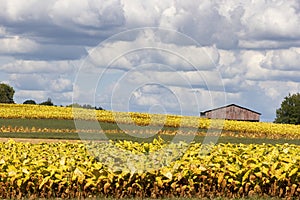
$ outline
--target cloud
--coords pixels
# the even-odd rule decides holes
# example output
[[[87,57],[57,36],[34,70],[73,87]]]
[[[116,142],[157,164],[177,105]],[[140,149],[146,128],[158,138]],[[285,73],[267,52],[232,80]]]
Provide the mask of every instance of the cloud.
[[[85,68],[89,70],[97,68],[105,68],[118,69],[127,71],[140,65],[148,64],[147,66],[151,68],[149,63],[153,63],[153,68],[160,67],[163,65],[167,66],[163,70],[167,70],[168,66],[171,70],[186,71],[192,71],[215,68],[219,60],[219,54],[217,48],[213,46],[198,46],[197,43],[185,45],[179,45],[168,43],[171,41],[166,41],[161,37],[163,33],[168,34],[174,34],[177,32],[161,29],[145,28],[122,33],[119,37],[123,37],[132,34],[137,34],[138,36],[134,41],[114,41],[117,39],[112,37],[111,41],[106,41],[95,48],[89,50],[89,57],[85,60],[86,64]],[[190,38],[177,33],[177,38],[182,41],[187,40],[185,41],[190,43],[193,42]]]
[[[6,33],[7,35],[6,28],[2,26],[0,26],[0,27],[0,37],[5,37]]]
[[[281,97],[289,95],[287,94],[289,93],[295,93],[299,92],[300,88],[300,82],[296,82],[288,81],[284,82],[278,81],[262,81],[264,82],[259,82],[258,85],[266,94],[269,97],[274,100],[278,103],[282,100]]]
[[[180,110],[180,106],[177,99],[175,94],[167,88],[160,85],[154,84],[149,84],[143,86],[139,88],[133,92],[129,101],[131,106],[136,107],[142,108],[143,110],[147,109],[147,111],[151,109],[154,106],[159,106],[163,108],[166,112],[170,111],[174,112],[174,110]]]
[[[98,0],[91,0],[83,2],[78,0],[57,0],[49,10],[49,15],[54,23],[60,26],[72,27],[76,26],[78,28],[82,27],[95,28],[101,28],[106,27],[104,28],[119,26],[124,23],[123,9],[121,4],[119,0],[108,1]],[[84,29],[81,30],[84,31]]]
[[[111,109],[117,111],[127,111],[138,110],[144,112],[160,111],[160,113],[178,114],[187,115],[194,115],[198,116],[200,112],[210,107],[210,108],[223,105],[226,103],[225,93],[217,91],[210,91],[203,89],[187,88],[163,85],[156,83],[143,84],[135,87],[131,85],[125,85],[122,83],[116,83],[108,87],[112,89],[106,93],[101,95],[97,101],[97,103],[103,106],[107,109]],[[123,90],[129,87],[129,90]]]
[[[21,58],[26,59],[61,59],[77,59],[87,53],[82,51],[85,46],[94,46],[111,35],[125,29],[123,16],[122,5],[118,0],[113,1],[89,0],[85,2],[77,1],[68,1],[52,0],[38,1],[32,0],[25,3],[13,0],[9,2],[2,0],[0,2],[0,25],[5,32],[5,37],[13,37],[16,35],[24,38],[28,38],[40,45],[38,50],[33,53],[25,52],[28,53]]]
[[[86,56],[87,53],[85,48],[81,46],[71,45],[58,45],[46,44],[39,48],[34,51],[16,55],[15,57],[19,59],[32,60],[43,60],[51,62],[51,61],[64,60],[76,60],[82,57]]]
[[[208,90],[224,91],[224,87],[223,85],[222,78],[217,70],[207,71],[184,71],[168,70],[158,71],[152,70],[148,68],[144,69],[145,68],[136,68],[127,72],[123,72],[118,78],[112,81],[113,83],[122,85],[123,87],[127,86],[128,87],[123,89],[130,90],[130,88],[139,87],[142,85],[154,83],[169,87],[169,86],[173,86],[187,88],[202,88]],[[106,76],[104,73],[104,77],[100,77],[103,78]]]
[[[208,109],[209,108],[214,108],[226,104],[226,94],[222,91],[211,91],[204,89],[198,88],[190,88],[174,87],[170,87],[170,88],[176,95],[177,98],[180,104],[180,113],[184,115],[188,115],[188,113],[193,114],[191,115],[199,116],[200,112]]]
[[[217,72],[209,71],[203,71],[199,72],[191,71],[155,71],[140,69],[136,69],[120,73],[119,76],[112,80],[108,86],[101,85],[98,91],[94,90],[92,97],[96,96],[97,102],[107,108],[120,111],[137,110],[149,111],[154,106],[164,107],[167,113],[183,113],[187,114],[189,112],[198,115],[198,108],[200,104],[197,99],[198,96],[202,95],[206,96],[206,100],[200,105],[203,110],[207,104],[204,103],[209,103],[212,105],[220,105],[225,104],[225,94],[219,74]],[[88,85],[91,85],[87,88],[93,89],[93,81],[90,81]],[[85,94],[83,89],[81,94],[84,99]],[[99,81],[103,83],[107,81]],[[93,98],[89,100],[92,102]]]
[[[220,59],[222,62],[219,68],[222,78],[233,78],[237,77],[241,78],[245,80],[254,80],[258,81],[271,80],[294,81],[299,82],[299,73],[297,61],[298,58],[296,50],[294,53],[291,49],[289,50],[264,50],[266,51],[258,50],[245,50],[229,54],[230,58],[227,57],[228,53],[222,53]],[[224,60],[224,56],[230,60],[226,61]]]
[[[157,24],[160,18],[162,12],[169,7],[172,2],[165,2],[156,0],[152,1],[145,1],[133,0],[129,2],[123,0],[122,2],[123,6],[124,14],[126,20],[126,24],[129,28],[144,27],[152,27],[157,26]],[[148,13],[146,14],[141,14],[143,13]]]
[[[44,61],[24,60],[16,60],[18,61],[8,63],[1,66],[0,67],[1,71],[8,73],[17,74],[33,74],[31,73],[47,74],[51,73],[52,74],[59,74],[74,73],[75,67],[75,66],[72,62],[68,61]]]
[[[241,39],[240,38],[238,47],[242,49],[253,50],[264,50],[281,49],[285,49],[287,48],[300,46],[300,40],[255,40],[249,39],[247,40]]]
[[[55,75],[50,75],[34,73],[32,74],[10,74],[8,83],[13,86],[16,92],[15,97],[16,102],[23,103],[25,99],[32,99],[37,102],[41,102],[47,100],[47,98],[51,98],[55,104],[64,104],[66,105],[71,104],[72,100],[73,92],[73,84],[71,80],[67,78],[59,77]]]
[[[267,52],[266,55],[265,59],[262,62],[262,67],[264,67],[268,69],[275,69],[285,71],[298,71],[300,68],[300,48],[299,48],[291,47],[293,48],[278,50],[272,50]]]
[[[41,103],[43,101],[47,100],[47,99],[49,96],[47,92],[43,90],[18,90],[15,92],[16,100],[17,98],[16,102],[18,103],[22,103],[26,100],[32,99],[33,100],[37,102],[35,103]]]
[[[35,74],[11,74],[8,82],[12,82],[14,86],[21,90],[42,90],[56,92],[61,92],[72,91],[72,84],[71,80],[65,78],[61,78],[53,75],[51,76],[43,74],[33,73]]]
[[[187,1],[183,2],[175,1],[170,8],[165,9],[160,19],[159,25],[162,27],[167,27],[184,33],[197,40],[200,44],[205,46],[209,45],[214,44],[221,48],[231,48],[237,45],[237,38],[234,33],[234,29],[230,25],[230,21],[220,14],[217,8],[216,10],[217,5],[214,1],[207,2],[203,2],[195,6],[195,1]]]
[[[42,90],[46,89],[47,84],[46,77],[38,74],[13,74],[11,75],[10,76],[10,82],[13,82],[15,87],[16,86],[18,89],[25,90]]]
[[[3,54],[14,54],[30,52],[34,51],[39,48],[38,47],[39,45],[35,42],[34,41],[27,38],[23,38],[18,36],[16,36],[12,37],[0,38],[0,53]]]
[[[50,86],[50,90],[56,92],[61,92],[72,91],[73,87],[72,89],[72,84],[71,80],[62,78],[61,78],[51,81]]]
[[[27,100],[31,99],[36,101],[36,103],[41,103],[45,101],[49,98],[53,101],[55,105],[67,105],[71,104],[72,100],[73,92],[57,92],[41,90],[17,90],[15,94],[16,98],[15,97],[15,102],[19,103],[23,103],[26,99]]]
[[[44,12],[49,4],[52,5],[50,4],[54,1],[45,1],[41,2],[36,0],[30,0],[26,2],[19,2],[18,0],[14,0],[8,1],[2,0],[0,1],[1,5],[1,12],[0,17],[7,22],[9,21],[14,22],[34,21],[43,19],[42,15],[43,17],[46,13]]]
[[[299,2],[296,0],[285,2],[278,0],[270,2],[263,1],[259,2],[246,2],[227,1],[222,3],[218,0],[212,1],[204,1],[200,3],[193,0],[183,2],[175,1],[162,2],[157,0],[148,2],[142,2],[135,0],[129,2],[118,0],[109,1],[97,0],[90,0],[83,2],[76,0],[57,0],[20,2],[15,0],[9,1],[2,0],[0,18],[3,24],[10,34],[37,36],[36,40],[74,44],[74,42],[90,46],[95,45],[104,39],[116,33],[133,28],[146,27],[159,27],[172,29],[183,33],[197,40],[201,45],[208,46],[214,44],[219,48],[224,49],[233,49],[239,46],[243,48],[253,46],[252,42],[257,44],[256,48],[263,44],[259,40],[265,40],[274,46],[287,42],[281,40],[298,40],[300,33],[297,27],[300,21],[299,12]]]
[[[266,80],[272,80],[291,81],[295,81],[299,82],[300,71],[299,70],[295,71],[289,71],[290,66],[286,66],[284,69],[286,70],[280,70],[276,69],[276,66],[272,66],[272,68],[268,68],[270,69],[264,67],[264,63],[266,55],[262,52],[254,51],[247,51],[243,53],[243,58],[245,65],[246,69],[245,78],[249,80],[259,80],[257,81]],[[292,59],[290,62],[293,63]],[[289,65],[293,65],[295,64],[291,64]]]
[[[249,5],[248,2],[243,2],[248,5],[241,20],[242,23],[245,27],[245,32],[243,37],[257,39],[262,40],[293,39],[297,39],[300,35],[300,31],[298,27],[300,23],[299,8],[299,1],[289,1],[287,2],[278,0],[273,2],[258,1]]]

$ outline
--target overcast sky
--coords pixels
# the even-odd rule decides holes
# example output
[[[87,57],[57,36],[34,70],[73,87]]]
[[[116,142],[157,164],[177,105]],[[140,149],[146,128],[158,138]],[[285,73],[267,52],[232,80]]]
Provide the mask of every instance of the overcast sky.
[[[188,0],[182,1],[100,0],[31,0],[27,1],[15,0],[0,0],[0,81],[12,85],[15,90],[15,102],[21,103],[30,98],[40,103],[50,97],[56,105],[67,105],[73,102],[93,104],[109,110],[154,112],[196,115],[201,111],[233,103],[261,112],[263,121],[273,121],[276,111],[284,97],[291,93],[300,92],[300,0],[249,0],[245,1],[229,0],[208,0],[202,1]]]

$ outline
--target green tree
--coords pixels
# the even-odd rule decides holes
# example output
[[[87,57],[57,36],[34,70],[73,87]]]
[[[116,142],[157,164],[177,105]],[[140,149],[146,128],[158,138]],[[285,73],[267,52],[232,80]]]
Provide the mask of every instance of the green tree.
[[[65,106],[68,107],[79,108],[83,108],[82,107],[81,105],[77,103],[75,103]]]
[[[13,97],[15,92],[15,91],[12,87],[7,84],[1,83],[0,86],[0,103],[14,103]]]
[[[67,105],[66,107],[81,108],[88,109],[103,110],[105,110],[101,107],[98,107],[94,106],[94,107],[89,104],[87,104],[81,105],[77,103],[73,103],[74,104]]]
[[[31,104],[35,105],[37,103],[33,100],[27,100],[22,103],[24,104]]]
[[[280,108],[276,110],[276,118],[274,122],[277,123],[294,124],[299,125],[300,123],[300,93],[299,93],[291,95],[290,93],[287,97],[285,97],[282,103]]]
[[[54,105],[51,99],[52,98],[48,98],[47,101],[45,101],[41,103],[40,104],[40,105],[53,106]]]

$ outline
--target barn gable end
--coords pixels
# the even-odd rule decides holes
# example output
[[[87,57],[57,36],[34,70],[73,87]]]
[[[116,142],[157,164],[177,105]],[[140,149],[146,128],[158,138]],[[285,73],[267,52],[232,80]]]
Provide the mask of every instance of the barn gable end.
[[[235,104],[232,104],[218,108],[201,112],[201,115],[202,117],[219,119],[236,120],[243,121],[259,121],[261,113],[251,110]]]

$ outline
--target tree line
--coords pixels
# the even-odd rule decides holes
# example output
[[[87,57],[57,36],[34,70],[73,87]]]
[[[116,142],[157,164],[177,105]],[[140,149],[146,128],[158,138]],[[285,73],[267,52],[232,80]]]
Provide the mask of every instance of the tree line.
[[[279,109],[276,110],[276,117],[274,121],[274,123],[278,123],[293,124],[299,125],[300,123],[300,93],[295,93],[297,94],[290,94],[284,98]],[[0,103],[14,103],[13,97],[15,92],[13,88],[14,87],[9,86],[8,84],[0,83]],[[66,106],[69,107],[73,107],[89,109],[103,110],[103,108],[101,107],[94,107],[88,104],[81,105],[77,103],[76,103]],[[40,105],[54,106],[53,102],[49,97],[47,100],[39,104]],[[38,104],[33,100],[27,100],[22,103],[25,104]]]
[[[7,84],[3,83],[0,83],[0,103],[6,103],[13,104],[15,103],[13,99],[15,92],[15,91],[12,87]],[[34,100],[31,99],[27,100],[24,101],[23,104],[39,105],[52,106],[56,106],[52,101],[51,97],[50,99],[49,97],[47,100],[40,103],[38,103]],[[105,110],[101,107],[92,106],[88,104],[81,105],[77,103],[73,103],[73,104],[68,105],[65,107],[72,107],[90,109],[101,110]]]

